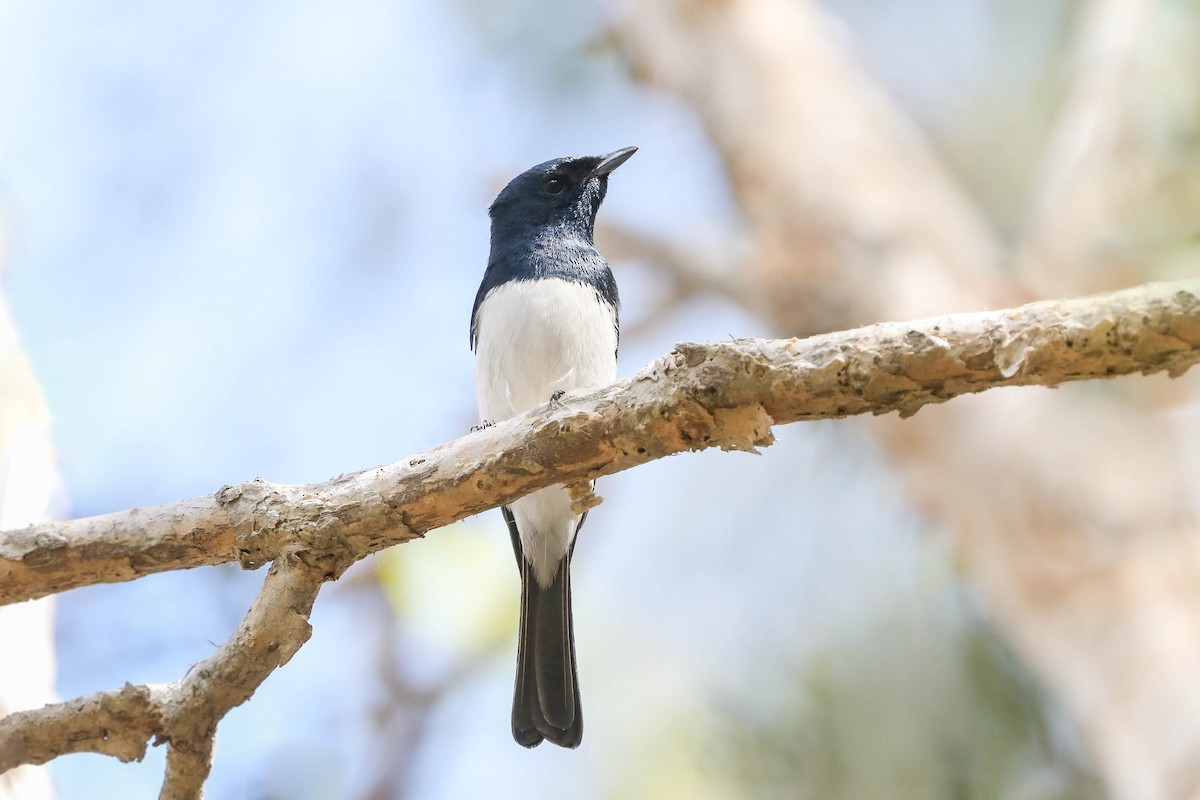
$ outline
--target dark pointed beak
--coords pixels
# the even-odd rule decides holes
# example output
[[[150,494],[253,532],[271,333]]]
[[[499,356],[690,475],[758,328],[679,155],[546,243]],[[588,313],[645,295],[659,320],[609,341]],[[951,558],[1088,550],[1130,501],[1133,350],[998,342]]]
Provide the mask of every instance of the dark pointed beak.
[[[626,161],[639,149],[635,145],[617,150],[602,157],[599,163],[591,172],[588,178],[604,176],[609,174]]]

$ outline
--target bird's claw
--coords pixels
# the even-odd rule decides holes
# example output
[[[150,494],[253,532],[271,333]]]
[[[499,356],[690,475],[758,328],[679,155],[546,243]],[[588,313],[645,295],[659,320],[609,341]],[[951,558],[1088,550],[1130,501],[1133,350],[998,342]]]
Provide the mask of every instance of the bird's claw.
[[[471,426],[470,431],[473,432],[477,432],[485,429],[494,425],[494,421],[488,420],[482,420],[479,424]]]
[[[562,389],[555,389],[549,397],[548,405],[553,408],[559,408],[563,406],[561,399],[565,396],[566,391]]]

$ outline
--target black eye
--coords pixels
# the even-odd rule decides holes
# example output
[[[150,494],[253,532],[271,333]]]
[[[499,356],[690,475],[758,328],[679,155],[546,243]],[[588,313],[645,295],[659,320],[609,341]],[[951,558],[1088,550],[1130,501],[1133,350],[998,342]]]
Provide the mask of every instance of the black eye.
[[[556,178],[551,178],[546,181],[543,186],[543,191],[547,194],[552,195],[556,195],[560,193],[567,187],[563,180]]]

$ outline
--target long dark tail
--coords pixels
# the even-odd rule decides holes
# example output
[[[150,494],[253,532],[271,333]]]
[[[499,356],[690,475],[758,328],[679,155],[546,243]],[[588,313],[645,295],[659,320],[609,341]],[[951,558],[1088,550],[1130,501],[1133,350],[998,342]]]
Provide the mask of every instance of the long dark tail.
[[[521,572],[522,593],[517,665],[512,716],[513,738],[524,747],[535,747],[544,740],[566,748],[578,747],[582,739],[582,718],[574,643],[570,585],[570,551],[563,557],[553,582],[547,587],[539,586],[531,567],[523,557],[517,528],[510,512],[505,507],[504,512]]]

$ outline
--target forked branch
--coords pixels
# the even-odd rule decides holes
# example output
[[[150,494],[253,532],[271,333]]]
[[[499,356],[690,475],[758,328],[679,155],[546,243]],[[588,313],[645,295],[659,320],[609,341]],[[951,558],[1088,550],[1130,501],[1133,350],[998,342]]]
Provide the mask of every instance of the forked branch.
[[[85,519],[46,524],[0,534],[0,602],[12,603],[94,583],[129,580],[148,573],[237,561],[249,569],[273,562],[257,599],[232,638],[180,680],[165,686],[128,686],[0,719],[0,771],[74,752],[98,752],[127,761],[142,758],[149,742],[169,744],[163,799],[196,797],[208,773],[216,724],[229,710],[245,701],[275,668],[285,664],[310,635],[308,616],[321,585],[364,556],[553,484],[568,483],[581,507],[595,503],[584,482],[676,453],[713,447],[753,451],[772,442],[772,425],[866,413],[910,415],[929,404],[1001,386],[1055,386],[1065,382],[1164,371],[1176,377],[1200,361],[1200,281],[1150,285],[1088,298],[1033,303],[1018,308],[877,325],[798,340],[743,339],[707,344],[681,344],[630,379],[587,394],[576,394],[393,464],[307,486],[276,485],[257,479],[201,498]]]

